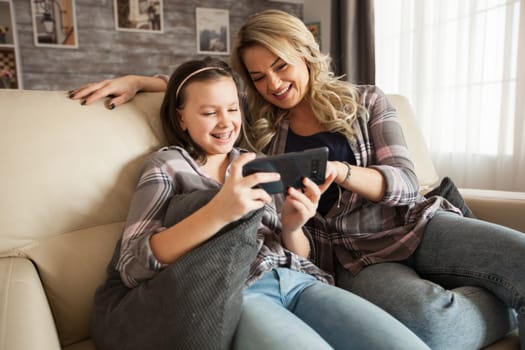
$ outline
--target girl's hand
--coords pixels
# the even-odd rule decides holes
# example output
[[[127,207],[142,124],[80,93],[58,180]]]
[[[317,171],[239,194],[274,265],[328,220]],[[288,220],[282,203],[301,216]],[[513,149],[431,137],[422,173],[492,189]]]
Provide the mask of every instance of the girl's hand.
[[[262,172],[243,177],[242,172],[243,165],[255,158],[255,153],[245,153],[232,162],[229,175],[218,194],[213,199],[215,206],[219,212],[228,223],[239,219],[249,212],[260,208],[272,201],[272,197],[262,188],[254,188],[258,183],[278,181],[280,177],[279,173]]]
[[[303,178],[304,191],[293,188],[288,189],[287,195],[281,212],[282,230],[283,236],[299,230],[308,220],[316,214],[318,203],[322,193],[321,187],[308,178]]]

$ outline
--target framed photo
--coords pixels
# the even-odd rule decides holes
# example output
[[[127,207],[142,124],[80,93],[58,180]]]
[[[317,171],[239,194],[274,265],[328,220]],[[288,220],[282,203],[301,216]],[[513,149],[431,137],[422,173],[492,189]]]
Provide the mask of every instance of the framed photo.
[[[321,46],[321,26],[320,22],[312,22],[308,23],[305,23],[307,27],[313,35],[317,43]]]
[[[0,89],[22,89],[18,51],[17,50],[17,34],[13,7],[11,0],[0,0]]]
[[[20,89],[19,79],[17,59],[15,49],[13,48],[4,47],[0,46],[0,89]]]
[[[202,8],[196,7],[196,22],[197,44],[197,50],[198,54],[209,54],[228,55],[230,54],[229,29],[229,11],[224,9]]]
[[[31,0],[34,41],[36,46],[43,46],[61,48],[78,48],[77,32],[75,8],[75,0]]]
[[[114,11],[116,27],[117,30],[126,31],[142,31],[154,33],[163,33],[163,0],[114,0]]]
[[[14,28],[13,23],[13,18],[11,8],[11,1],[0,1],[0,46],[7,45],[14,45],[14,35],[15,31],[12,29]]]

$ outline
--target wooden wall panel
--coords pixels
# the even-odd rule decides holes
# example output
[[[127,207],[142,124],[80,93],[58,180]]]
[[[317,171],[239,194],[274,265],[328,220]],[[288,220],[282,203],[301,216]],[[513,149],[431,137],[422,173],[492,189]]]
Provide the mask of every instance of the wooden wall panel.
[[[83,84],[125,74],[138,74],[151,75],[157,73],[170,74],[177,65],[188,59],[197,58],[195,18],[195,7],[202,7],[228,9],[230,18],[230,43],[233,45],[237,31],[249,14],[265,9],[274,8],[285,10],[302,18],[304,5],[289,3],[271,2],[267,0],[212,0],[202,1],[180,0],[164,0],[164,33],[135,32],[117,31],[115,27],[113,4],[113,0],[75,0],[76,9],[78,49],[67,48],[39,47],[34,45],[30,0],[13,0],[18,34],[18,42],[21,64],[23,85],[25,89],[48,90],[68,90]],[[219,58],[229,61],[229,56],[218,55]]]

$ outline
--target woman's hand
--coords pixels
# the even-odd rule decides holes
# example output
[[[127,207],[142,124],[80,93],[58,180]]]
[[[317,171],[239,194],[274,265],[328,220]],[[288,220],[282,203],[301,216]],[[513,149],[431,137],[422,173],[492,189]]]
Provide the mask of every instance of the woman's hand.
[[[332,183],[336,181],[338,173],[338,170],[334,161],[328,161],[326,166],[325,175],[325,181],[321,184],[319,186],[321,193],[323,193],[329,188]]]
[[[80,100],[82,105],[88,105],[98,100],[105,98],[110,98],[107,102],[107,107],[112,109],[133,99],[139,91],[151,91],[149,92],[165,91],[166,87],[166,82],[163,78],[132,75],[124,76],[98,82],[89,83],[69,92],[70,99]]]
[[[246,153],[241,155],[231,163],[230,173],[220,191],[213,199],[214,206],[227,222],[232,222],[239,219],[249,212],[260,208],[272,201],[272,197],[262,188],[253,188],[260,183],[278,181],[281,176],[277,173],[263,172],[255,173],[243,178],[242,171],[243,165],[255,158],[255,153]]]

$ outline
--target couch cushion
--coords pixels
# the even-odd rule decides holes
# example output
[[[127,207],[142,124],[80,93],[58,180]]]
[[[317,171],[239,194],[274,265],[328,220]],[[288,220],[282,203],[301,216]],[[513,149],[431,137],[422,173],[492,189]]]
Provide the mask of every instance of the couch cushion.
[[[0,349],[19,350],[31,349],[54,350],[59,349],[59,342],[50,309],[40,280],[34,265],[26,258],[0,258]]]
[[[54,315],[61,345],[66,346],[90,337],[89,326],[94,298],[95,289],[104,282],[106,274],[106,267],[111,257],[116,242],[121,235],[124,222],[103,225],[47,238],[23,250],[36,265]]]

